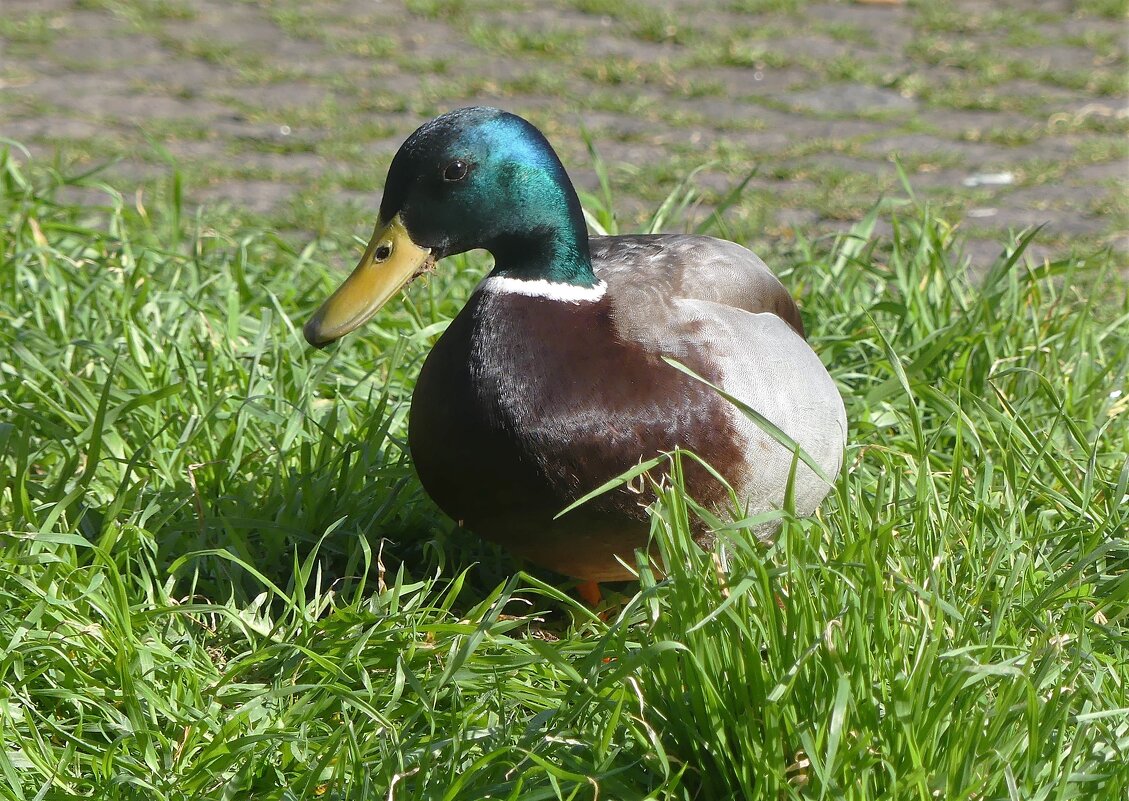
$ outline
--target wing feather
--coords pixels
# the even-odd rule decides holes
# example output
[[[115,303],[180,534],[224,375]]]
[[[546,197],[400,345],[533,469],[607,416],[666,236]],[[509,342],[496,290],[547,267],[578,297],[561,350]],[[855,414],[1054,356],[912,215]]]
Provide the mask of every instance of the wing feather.
[[[610,294],[617,299],[617,316],[626,330],[645,340],[653,339],[643,330],[665,323],[660,312],[676,300],[703,300],[757,313],[769,312],[781,318],[803,337],[805,333],[799,310],[792,296],[760,258],[747,249],[735,243],[710,237],[674,234],[593,237],[590,241],[593,264],[597,275],[609,284]]]

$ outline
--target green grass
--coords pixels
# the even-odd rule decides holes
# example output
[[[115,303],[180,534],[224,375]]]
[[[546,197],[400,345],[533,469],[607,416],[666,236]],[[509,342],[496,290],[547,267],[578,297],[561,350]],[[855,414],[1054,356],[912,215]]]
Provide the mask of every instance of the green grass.
[[[967,280],[953,229],[925,207],[885,203],[836,242],[802,243],[775,267],[800,298],[812,340],[844,391],[852,430],[845,474],[816,519],[785,521],[778,541],[766,548],[730,525],[715,555],[689,544],[687,519],[701,511],[676,488],[662,487],[652,526],[670,573],[660,579],[645,565],[606,624],[568,598],[566,581],[522,567],[450,524],[420,491],[404,447],[407,401],[422,357],[487,266],[479,257],[460,258],[392,304],[361,334],[328,353],[308,350],[297,328],[359,251],[356,242],[330,237],[296,245],[263,229],[241,227],[218,210],[193,218],[184,210],[175,173],[158,209],[104,187],[104,208],[68,203],[70,185],[99,182],[3,160],[0,169],[0,797],[7,799],[729,798],[966,799],[1121,798],[1129,787],[1129,541],[1129,299],[1108,252],[1034,265],[1013,245],[978,285]],[[597,221],[614,228],[610,196],[586,199]]]

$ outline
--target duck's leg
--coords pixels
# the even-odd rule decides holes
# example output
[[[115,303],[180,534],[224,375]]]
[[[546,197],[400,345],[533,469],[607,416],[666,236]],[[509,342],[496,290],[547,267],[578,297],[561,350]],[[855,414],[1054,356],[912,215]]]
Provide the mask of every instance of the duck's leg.
[[[576,588],[578,594],[585,603],[594,608],[598,606],[602,599],[602,595],[599,585],[596,581],[583,581],[578,584]]]

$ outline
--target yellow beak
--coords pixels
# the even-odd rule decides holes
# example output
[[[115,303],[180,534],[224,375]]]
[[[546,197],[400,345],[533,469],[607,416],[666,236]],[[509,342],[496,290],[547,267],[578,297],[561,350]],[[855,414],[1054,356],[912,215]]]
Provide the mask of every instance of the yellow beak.
[[[304,335],[308,342],[316,347],[322,347],[340,338],[369,320],[386,302],[415,277],[430,268],[434,261],[430,249],[420,247],[413,242],[398,213],[386,224],[378,221],[374,234],[359,263],[352,273],[304,326]]]

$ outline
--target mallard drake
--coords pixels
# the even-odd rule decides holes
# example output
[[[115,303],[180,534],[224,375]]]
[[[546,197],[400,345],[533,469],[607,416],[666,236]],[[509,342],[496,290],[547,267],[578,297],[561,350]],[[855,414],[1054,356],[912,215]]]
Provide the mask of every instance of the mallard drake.
[[[557,518],[570,503],[648,458],[677,447],[695,452],[726,477],[750,514],[783,506],[795,453],[715,390],[668,363],[671,358],[761,414],[802,446],[823,475],[798,462],[792,490],[795,512],[806,516],[816,510],[841,467],[847,429],[843,402],[833,380],[808,344],[795,300],[756,255],[733,242],[691,235],[588,236],[578,196],[556,153],[539,130],[518,116],[492,108],[467,108],[444,114],[423,125],[404,142],[391,163],[373,237],[355,270],[305,325],[305,338],[316,347],[327,345],[366,322],[397,292],[444,257],[481,247],[493,254],[495,265],[436,343],[421,368],[410,409],[409,447],[423,487],[445,513],[471,530],[544,567],[587,582],[630,579],[633,549],[645,547],[650,533],[644,497],[626,487],[602,495]],[[689,494],[719,511],[731,507],[729,492],[706,471],[688,460],[684,478]]]

